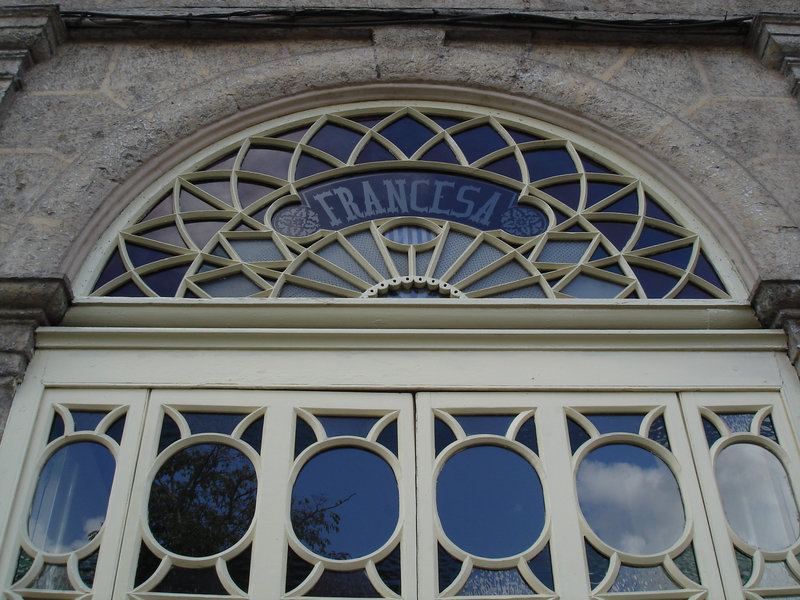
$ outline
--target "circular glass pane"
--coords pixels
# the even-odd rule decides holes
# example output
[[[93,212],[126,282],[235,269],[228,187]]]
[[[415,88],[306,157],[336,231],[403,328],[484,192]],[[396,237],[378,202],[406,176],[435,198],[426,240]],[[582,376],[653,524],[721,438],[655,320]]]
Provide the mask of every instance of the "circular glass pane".
[[[785,470],[779,459],[767,449],[755,444],[740,443],[728,446],[721,451],[716,460],[715,473],[726,516],[731,528],[744,540],[755,547],[767,550],[781,550],[793,544],[800,533],[798,526],[799,517],[795,499]]]
[[[531,546],[540,535],[545,521],[545,512],[542,487],[536,471],[530,463],[514,451],[493,445],[483,445],[465,449],[448,458],[439,475],[436,488],[438,515],[445,533],[451,541],[468,553],[487,558],[501,558],[519,554]]]
[[[246,532],[254,516],[257,486],[256,471],[250,459],[240,451],[228,445],[216,443],[205,443],[191,446],[177,452],[166,461],[153,479],[148,506],[148,524],[155,539],[166,549],[181,555],[197,557],[213,555],[233,546]]]
[[[399,517],[399,496],[396,478],[389,464],[375,453],[360,448],[342,447],[322,452],[311,458],[302,468],[292,489],[291,523],[295,533],[303,545],[318,555],[341,560],[366,556],[382,547],[389,539],[396,528]]]
[[[105,520],[115,467],[115,461],[110,451],[104,446],[95,442],[76,442],[60,448],[48,459],[41,471],[35,492],[28,521],[28,530],[32,543],[41,550],[52,553],[66,553],[77,549],[89,543],[99,531]]]
[[[679,539],[684,529],[685,517],[678,484],[671,470],[662,460],[647,450],[628,444],[610,444],[591,451],[580,464],[577,476],[578,495],[581,509],[589,525],[604,542],[621,551],[642,555],[654,554],[666,551]]]

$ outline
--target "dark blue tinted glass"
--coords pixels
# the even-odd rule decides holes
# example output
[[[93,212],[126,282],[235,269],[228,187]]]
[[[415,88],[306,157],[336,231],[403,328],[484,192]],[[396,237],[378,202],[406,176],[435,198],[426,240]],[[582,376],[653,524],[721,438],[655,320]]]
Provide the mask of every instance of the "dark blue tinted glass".
[[[159,584],[154,588],[155,592],[185,594],[203,594],[228,595],[221,584],[215,568],[211,567],[191,569],[173,566]]]
[[[670,446],[664,418],[663,415],[655,419],[651,425],[648,435],[648,438],[664,446],[665,448],[670,449]]]
[[[444,129],[446,129],[452,126],[463,122],[463,119],[457,118],[448,117],[440,116],[431,116],[429,115],[431,119],[439,125]]]
[[[579,425],[573,420],[567,417],[567,423],[571,449],[573,455],[582,444],[590,439],[589,434]]]
[[[467,436],[482,434],[492,434],[501,436],[505,435],[515,415],[460,415],[455,417],[464,430]]]
[[[543,550],[528,562],[528,566],[540,581],[550,589],[554,589],[554,582],[550,549],[548,543]]]
[[[148,231],[139,233],[140,236],[184,248],[187,247],[177,228],[173,225],[169,225],[167,226],[155,228]]]
[[[288,176],[288,169],[292,155],[291,151],[282,149],[262,148],[254,147],[249,149],[241,166],[241,170],[266,174],[286,180]]]
[[[246,182],[239,180],[237,186],[237,190],[241,207],[245,208],[251,205],[252,203],[278,188],[265,185]]]
[[[60,448],[50,456],[42,468],[31,505],[28,522],[28,533],[34,546],[46,552],[63,553],[74,551],[88,544],[97,534],[105,519],[115,468],[115,461],[110,451],[100,443],[80,441],[71,443]]]
[[[210,165],[202,169],[206,171],[221,170],[229,170],[233,168],[233,165],[237,156],[238,152],[234,152],[224,157],[219,159]]]
[[[53,419],[50,430],[48,438],[48,443],[60,437],[64,434],[64,423],[62,417],[58,413],[54,413]]]
[[[476,128],[461,132],[453,135],[453,138],[457,143],[470,164],[479,158],[497,150],[507,147],[507,144],[495,130],[490,125],[483,125]]]
[[[437,510],[444,531],[448,538],[465,551],[482,557],[493,558],[512,556],[525,550],[537,539],[543,528],[545,516],[542,486],[532,465],[515,452],[498,446],[484,445],[464,449],[449,458],[439,474],[436,488]]]
[[[624,188],[628,184],[620,184],[600,182],[588,182],[587,187],[587,201],[586,206],[589,207],[595,204]]]
[[[647,258],[660,261],[678,268],[684,269],[688,266],[692,253],[692,245],[685,247],[647,256]]]
[[[231,257],[225,249],[218,243],[211,252],[212,255],[217,256],[222,258],[231,259]],[[207,270],[211,270],[217,267],[213,267],[210,269],[204,269]],[[200,272],[205,271],[201,267]]]
[[[422,124],[410,117],[406,116],[398,120],[381,130],[381,134],[395,144],[406,156],[411,156],[425,142],[432,137],[433,132]]]
[[[264,419],[261,416],[245,429],[241,436],[241,440],[247,443],[258,452],[260,452],[262,443]]]
[[[182,189],[180,193],[179,202],[180,211],[182,212],[203,211],[216,210],[218,209],[214,206],[187,191]]]
[[[89,587],[93,586],[99,550],[78,561],[78,569],[81,580]]]
[[[625,222],[605,221],[592,221],[592,223],[611,243],[616,248],[621,250],[630,239],[635,229],[635,224]]]
[[[442,548],[441,545],[437,545],[438,549],[438,568],[439,590],[442,591],[452,584],[459,574],[462,567],[462,563],[453,557]]]
[[[231,206],[232,206],[230,181],[226,179],[221,181],[193,182],[195,186],[210,194],[220,200]]]
[[[614,263],[614,264],[603,267],[602,266],[602,270],[620,275],[624,275],[624,273],[620,266],[616,263]]]
[[[361,139],[362,135],[348,129],[329,123],[327,123],[312,137],[308,144],[325,152],[337,158],[343,162],[347,162],[351,152],[355,146]]]
[[[643,415],[637,414],[607,414],[603,415],[584,415],[598,430],[600,434],[604,434],[621,432],[638,434],[643,417]]]
[[[300,541],[313,552],[334,559],[354,558],[370,554],[386,543],[396,527],[399,515],[399,502],[397,482],[391,468],[386,461],[374,453],[359,448],[339,447],[318,454],[309,459],[298,474],[292,490],[291,520],[294,531]]]
[[[322,423],[328,437],[343,436],[348,436],[367,437],[371,428],[377,423],[378,419],[371,417],[340,417],[318,416],[318,420]]]
[[[492,172],[509,177],[514,179],[521,180],[522,177],[519,165],[514,155],[510,155],[506,157],[493,162],[483,167],[484,170]]]
[[[302,128],[295,129],[276,135],[269,137],[274,137],[280,139],[298,142],[301,140],[306,131],[307,131],[308,127],[300,127]]]
[[[196,299],[200,297],[188,288],[184,293],[184,297],[187,298],[192,298]]]
[[[770,414],[763,419],[760,429],[760,435],[778,443],[777,434],[776,434],[773,421]]]
[[[172,195],[169,194],[149,211],[139,222],[143,222],[149,220],[168,215],[173,214],[173,208]]]
[[[120,254],[119,249],[115,249],[103,269],[93,289],[96,290],[118,276],[126,271]]]
[[[161,560],[152,553],[143,542],[140,547],[135,578],[135,585],[138,586],[143,583],[153,575],[160,564]]]
[[[639,249],[683,239],[682,236],[675,235],[662,230],[647,226],[644,226],[634,249]]]
[[[119,444],[121,444],[126,418],[124,414],[111,424],[105,432],[105,434],[112,438]]]
[[[104,417],[108,414],[106,411],[81,411],[73,410],[71,413],[73,420],[75,431],[93,431]]]
[[[632,192],[609,205],[600,212],[611,212],[629,214],[638,214],[639,210],[639,200],[636,192]]]
[[[722,290],[727,290],[719,278],[716,272],[707,259],[704,253],[701,254],[695,267],[694,273]]]
[[[212,555],[231,547],[245,534],[254,516],[257,486],[256,472],[252,462],[238,449],[219,443],[204,443],[187,447],[170,456],[155,476],[150,491],[148,506],[148,525],[156,540],[165,548],[178,554],[196,557]]]
[[[715,297],[695,285],[690,283],[686,283],[680,292],[676,296],[677,299],[713,299]]]
[[[554,176],[576,172],[575,164],[567,151],[562,149],[545,149],[547,150],[529,151],[523,153],[529,172],[530,180],[534,181]]]
[[[525,445],[535,453],[538,453],[538,444],[536,435],[535,418],[529,417],[520,428],[515,438],[515,440]]]
[[[535,141],[539,141],[543,138],[538,137],[527,132],[520,131],[506,126],[505,127],[506,130],[515,142],[519,144],[529,142]]]
[[[704,430],[709,447],[713,445],[716,441],[722,437],[718,429],[708,420],[702,417],[702,422]]]
[[[586,543],[585,546],[590,581],[590,585],[593,589],[603,580],[609,568],[610,560],[606,557],[602,555],[597,551],[590,544]]]
[[[683,553],[673,559],[675,564],[681,571],[684,575],[696,583],[700,583],[701,581],[695,554],[693,549],[693,545],[691,543]]]
[[[164,269],[148,275],[142,275],[143,281],[158,295],[162,297],[171,297],[175,295],[190,265],[188,263],[174,267]]]
[[[666,222],[675,224],[677,222],[657,204],[653,199],[646,195],[646,210],[645,215],[648,217],[662,220]]]
[[[596,261],[610,256],[601,244],[597,248],[591,257],[589,261]]]
[[[367,127],[372,128],[382,120],[387,115],[381,115],[379,116],[351,117],[347,117],[353,121],[361,124]]]
[[[580,183],[575,183],[561,184],[540,188],[545,192],[550,195],[559,200],[574,210],[577,211],[580,199]]]
[[[613,173],[615,172],[598,162],[584,155],[580,155],[583,166],[585,171],[589,173]]]
[[[211,413],[187,412],[181,414],[187,422],[192,434],[207,433],[218,433],[230,435],[243,418],[243,415],[239,414]]]
[[[459,164],[458,158],[455,155],[446,142],[442,141],[434,146],[421,157],[421,160],[427,161],[448,163],[453,164]]]
[[[197,247],[202,249],[211,239],[228,221],[222,221],[210,220],[206,221],[185,222],[184,225],[189,235]]]
[[[290,591],[305,581],[313,569],[313,565],[300,558],[291,548],[288,548],[287,557],[287,567],[285,591]]]
[[[382,561],[375,563],[376,568],[383,582],[392,590],[399,595],[401,594],[401,565],[400,560],[401,556],[400,549],[400,545]]]
[[[131,281],[115,289],[107,295],[114,297],[143,297],[146,295]]]
[[[385,447],[397,456],[398,450],[397,427],[397,422],[395,421],[385,426],[377,438],[377,442]]]
[[[634,265],[630,266],[638,279],[648,298],[663,298],[673,289],[678,282],[679,278],[662,272]]]
[[[398,159],[385,148],[375,141],[369,141],[362,150],[355,162],[359,164],[384,161],[396,160]]]
[[[327,171],[333,167],[329,164],[306,154],[302,154],[299,159],[297,164],[295,178],[299,179],[313,175],[322,172]]]
[[[364,569],[356,571],[348,571],[342,572],[326,570],[308,594],[314,597],[337,597],[360,598],[375,598],[380,596],[368,578]]]
[[[248,548],[235,557],[225,562],[228,572],[238,587],[247,592],[249,587],[250,573],[250,568],[252,549],[248,545]]]
[[[180,431],[178,426],[172,418],[166,415],[164,415],[162,423],[161,434],[160,433],[158,453],[160,453],[171,444],[180,439]]]
[[[435,446],[437,455],[447,446],[456,440],[456,436],[447,424],[446,424],[441,420],[435,417],[434,421],[435,429]]]

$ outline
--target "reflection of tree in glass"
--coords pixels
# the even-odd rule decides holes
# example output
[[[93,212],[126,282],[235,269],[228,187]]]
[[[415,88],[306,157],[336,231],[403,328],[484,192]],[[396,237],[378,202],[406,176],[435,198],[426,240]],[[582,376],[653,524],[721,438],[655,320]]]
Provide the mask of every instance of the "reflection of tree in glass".
[[[171,551],[188,556],[205,556],[221,552],[236,543],[246,532],[254,516],[257,486],[255,470],[251,461],[238,450],[223,444],[198,444],[178,452],[166,461],[155,477],[150,492],[148,520],[151,531],[160,544]]]
[[[304,545],[317,554],[334,559],[342,560],[350,558],[350,554],[329,549],[331,541],[327,534],[339,532],[341,516],[334,510],[351,499],[355,495],[354,493],[342,499],[332,501],[326,494],[316,494],[309,497],[297,498],[292,497],[291,516],[291,521],[293,529],[297,537]]]

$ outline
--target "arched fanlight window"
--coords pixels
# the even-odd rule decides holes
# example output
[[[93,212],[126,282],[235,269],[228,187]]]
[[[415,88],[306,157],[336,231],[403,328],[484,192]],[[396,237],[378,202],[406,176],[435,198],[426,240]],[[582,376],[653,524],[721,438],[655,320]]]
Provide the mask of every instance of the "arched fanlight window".
[[[555,127],[508,113],[435,103],[382,103],[357,104],[311,112],[252,128],[205,150],[164,178],[161,187],[138,200],[109,235],[92,273],[84,277],[86,296],[214,298],[391,297],[670,299],[729,299],[733,270],[714,268],[698,224],[672,200],[661,197],[642,175],[620,165],[621,160]]]

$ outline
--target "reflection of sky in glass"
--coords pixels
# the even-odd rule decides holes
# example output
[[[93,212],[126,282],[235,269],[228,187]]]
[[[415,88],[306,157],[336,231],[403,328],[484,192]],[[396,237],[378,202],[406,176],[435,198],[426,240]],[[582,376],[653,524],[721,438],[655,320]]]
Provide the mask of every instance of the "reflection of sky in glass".
[[[740,443],[725,447],[717,457],[715,469],[717,482],[726,516],[731,527],[743,540],[759,548],[770,550],[779,550],[792,544],[798,538],[798,511],[786,472],[777,457],[765,448],[754,444]]]
[[[334,558],[353,558],[367,555],[381,547],[389,538],[396,527],[399,516],[399,498],[397,482],[391,468],[385,460],[372,452],[357,448],[341,447],[325,451],[311,458],[300,471],[292,491],[292,508],[295,533],[303,544],[320,554]],[[299,524],[296,520],[300,509],[305,511],[305,521]],[[324,519],[316,526],[314,519]]]
[[[542,486],[532,465],[515,452],[501,447],[486,445],[465,449],[449,458],[439,474],[437,485],[437,508],[442,527],[450,540],[464,550],[478,556],[493,558],[511,556],[525,550],[537,539],[543,528],[545,515]]]
[[[33,500],[28,525],[28,529],[31,540],[36,547],[48,552],[61,553],[72,551],[87,544],[104,523],[116,462],[107,448],[95,442],[76,442],[57,450],[46,463],[41,472]]]
[[[680,536],[684,526],[684,516],[680,493],[674,476],[663,461],[648,451],[633,445],[623,444],[611,444],[591,451],[580,465],[577,477],[578,495],[582,512],[595,533],[605,542],[614,548],[636,554],[652,554],[667,550]]]

